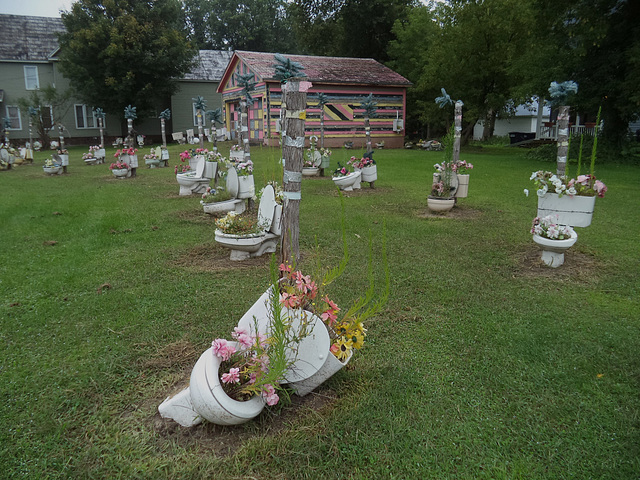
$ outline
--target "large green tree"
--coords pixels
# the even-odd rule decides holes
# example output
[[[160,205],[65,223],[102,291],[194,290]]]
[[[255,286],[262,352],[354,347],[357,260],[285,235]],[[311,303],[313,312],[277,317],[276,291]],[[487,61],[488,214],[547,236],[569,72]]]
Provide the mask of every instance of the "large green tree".
[[[199,48],[229,50],[247,50],[267,52],[292,51],[293,38],[286,13],[286,0],[184,0],[184,10],[191,37]]]
[[[187,38],[183,14],[179,0],[157,0],[151,1],[129,0],[79,0],[61,18],[67,30],[59,36],[60,46],[60,68],[78,94],[87,104],[103,108],[106,112],[121,115],[126,105],[135,105],[140,118],[155,113],[156,106],[176,91],[177,80],[192,68],[195,52]]]

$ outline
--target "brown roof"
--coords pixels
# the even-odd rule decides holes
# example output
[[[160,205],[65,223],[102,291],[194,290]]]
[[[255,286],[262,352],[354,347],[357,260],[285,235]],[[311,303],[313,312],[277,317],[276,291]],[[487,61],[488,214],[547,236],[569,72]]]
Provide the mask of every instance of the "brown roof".
[[[0,60],[35,61],[48,61],[50,56],[58,47],[56,33],[64,31],[64,27],[61,18],[12,15],[0,14]]]
[[[298,62],[305,67],[304,72],[311,82],[326,83],[372,85],[410,86],[411,82],[402,76],[371,58],[330,57],[298,55],[283,55],[288,59]],[[235,54],[247,64],[263,80],[274,80],[274,66],[275,62],[274,53],[268,53],[244,51],[236,51]]]

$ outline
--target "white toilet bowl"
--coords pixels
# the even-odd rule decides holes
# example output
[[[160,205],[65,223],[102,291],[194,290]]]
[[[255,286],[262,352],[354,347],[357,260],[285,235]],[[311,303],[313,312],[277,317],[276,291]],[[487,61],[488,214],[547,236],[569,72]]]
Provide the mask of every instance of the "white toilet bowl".
[[[337,186],[342,190],[346,191],[350,191],[361,188],[360,184],[361,182],[361,171],[356,171],[342,177],[333,177],[332,179]]]
[[[231,249],[230,259],[235,261],[263,255],[265,253],[270,253],[275,252],[280,236],[280,227],[281,211],[282,207],[276,203],[274,190],[271,185],[267,185],[263,191],[258,210],[258,224],[265,226],[265,230],[257,234],[245,235],[225,234],[217,228],[215,232],[215,241],[227,248]]]
[[[564,253],[577,242],[577,233],[574,231],[569,239],[563,240],[553,240],[534,234],[533,237],[534,242],[540,246],[542,250],[541,259],[547,265],[553,268],[560,267],[564,262]]]
[[[201,158],[196,164],[195,171],[182,173],[177,173],[176,178],[180,187],[180,195],[190,195],[194,193],[203,193],[210,182],[211,178],[203,176],[205,165],[204,158]]]

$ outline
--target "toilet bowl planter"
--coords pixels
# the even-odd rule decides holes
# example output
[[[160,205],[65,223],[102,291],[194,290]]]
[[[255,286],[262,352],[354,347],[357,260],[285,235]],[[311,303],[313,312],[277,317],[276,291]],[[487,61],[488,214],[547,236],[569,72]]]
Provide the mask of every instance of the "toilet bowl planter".
[[[574,231],[569,239],[559,240],[553,240],[534,234],[533,237],[533,241],[540,246],[542,250],[541,259],[546,265],[553,268],[557,268],[564,264],[564,253],[577,242],[577,233]]]
[[[359,184],[361,176],[361,171],[355,171],[343,176],[335,177],[337,176],[332,177],[334,184],[344,191],[353,191],[354,188],[358,188],[361,186]]]
[[[441,213],[447,212],[451,210],[455,204],[455,198],[451,197],[438,197],[429,195],[427,198],[427,203],[428,207],[432,212]]]
[[[62,174],[63,170],[62,166],[60,165],[56,165],[52,166],[43,166],[43,170],[45,174],[52,175],[57,175]]]
[[[200,159],[195,164],[195,170],[176,174],[176,179],[180,187],[179,195],[182,196],[190,195],[196,193],[203,193],[206,189],[211,179],[204,176],[205,162],[204,157],[200,156]]]
[[[375,165],[370,165],[372,166],[367,166],[361,169],[361,180],[365,182],[370,182],[368,183],[375,182],[377,179],[377,166]]]
[[[244,199],[253,197],[255,193],[255,188],[254,179],[253,175],[238,175],[238,189],[237,198]]]
[[[111,171],[115,178],[125,178],[130,177],[131,173],[129,169],[125,168],[121,168],[123,169],[112,169]]]
[[[124,153],[120,155],[120,161],[128,164],[130,168],[138,168],[138,156],[135,154],[124,154]]]
[[[314,176],[318,175],[319,171],[319,167],[303,167],[302,171],[302,175],[305,176]]]

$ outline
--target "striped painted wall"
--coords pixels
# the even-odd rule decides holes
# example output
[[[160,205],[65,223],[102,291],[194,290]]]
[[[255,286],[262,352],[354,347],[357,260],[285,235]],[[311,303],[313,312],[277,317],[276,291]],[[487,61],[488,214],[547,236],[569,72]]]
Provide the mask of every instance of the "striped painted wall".
[[[324,125],[325,145],[330,146],[341,146],[343,142],[353,140],[356,146],[361,146],[365,142],[364,118],[360,103],[371,93],[377,104],[377,117],[370,119],[372,139],[376,142],[384,141],[391,146],[402,147],[404,129],[394,130],[394,121],[405,119],[406,97],[406,89],[401,87],[341,85],[324,85],[316,82],[308,92],[307,103],[306,136],[320,135],[320,110],[317,104],[317,93],[322,92],[330,99],[324,109]],[[255,75],[256,87],[252,95],[256,101],[249,111],[249,122],[250,138],[255,141],[261,141],[266,144],[277,145],[280,137],[278,124],[282,99],[281,85],[275,82],[264,82]],[[239,105],[241,89],[235,82],[235,75],[231,75],[222,89],[222,94],[228,130],[233,132],[233,127],[239,118]],[[238,62],[233,73],[253,73],[249,67],[242,62]]]

